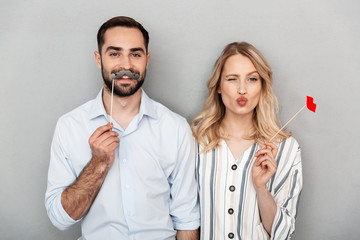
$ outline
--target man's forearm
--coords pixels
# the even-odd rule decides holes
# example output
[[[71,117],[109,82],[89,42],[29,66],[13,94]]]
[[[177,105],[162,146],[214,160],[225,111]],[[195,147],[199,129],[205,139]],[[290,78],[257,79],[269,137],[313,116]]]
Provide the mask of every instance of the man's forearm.
[[[69,214],[69,216],[75,220],[82,218],[90,208],[92,203],[100,189],[103,182],[107,174],[108,170],[108,166],[100,162],[96,162],[92,160],[87,167],[86,166],[76,182],[63,191],[61,198],[61,202],[65,211]]]
[[[176,235],[176,239],[179,240],[199,240],[199,231],[198,229],[196,230],[178,230]]]

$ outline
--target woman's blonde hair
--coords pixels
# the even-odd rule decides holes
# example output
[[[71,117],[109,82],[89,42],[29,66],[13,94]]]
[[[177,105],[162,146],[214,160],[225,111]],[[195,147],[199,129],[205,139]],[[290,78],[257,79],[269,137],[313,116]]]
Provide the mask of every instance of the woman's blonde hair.
[[[270,66],[260,52],[253,46],[246,42],[234,42],[227,45],[216,62],[212,73],[207,82],[207,86],[209,91],[209,95],[204,104],[203,110],[195,117],[191,124],[192,131],[194,136],[203,148],[203,153],[217,147],[221,141],[220,126],[225,114],[225,107],[220,95],[217,91],[219,87],[221,78],[221,74],[226,61],[229,57],[238,54],[248,57],[254,65],[260,76],[262,85],[260,100],[253,113],[253,131],[249,132],[248,139],[252,139],[261,144],[266,140],[271,138],[280,130],[278,118],[278,105],[277,100],[272,90],[272,71]],[[288,138],[292,134],[281,130],[278,134],[277,139]]]

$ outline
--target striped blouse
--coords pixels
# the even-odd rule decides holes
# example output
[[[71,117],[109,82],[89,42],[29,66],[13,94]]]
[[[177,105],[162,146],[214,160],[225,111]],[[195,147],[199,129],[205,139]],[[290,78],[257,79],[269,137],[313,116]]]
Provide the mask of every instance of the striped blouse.
[[[302,169],[300,148],[295,138],[291,137],[278,144],[278,151],[275,158],[277,162],[277,170],[267,184],[269,191],[274,198],[277,205],[277,211],[273,224],[270,237],[264,228],[262,224],[257,203],[256,192],[253,186],[251,175],[251,169],[255,159],[254,154],[261,148],[256,142],[244,152],[238,159],[234,159],[232,154],[225,141],[222,140],[219,147],[210,151],[201,154],[202,148],[197,143],[196,178],[197,176],[201,213],[201,239],[206,240],[237,239],[237,240],[274,239],[289,239],[295,228],[295,222],[302,185]]]

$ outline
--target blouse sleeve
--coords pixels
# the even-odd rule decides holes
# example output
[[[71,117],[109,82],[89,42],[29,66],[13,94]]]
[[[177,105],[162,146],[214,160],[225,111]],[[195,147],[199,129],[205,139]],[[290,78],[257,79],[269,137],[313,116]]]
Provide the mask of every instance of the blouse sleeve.
[[[271,232],[271,239],[281,240],[282,239],[289,239],[294,232],[295,228],[295,220],[297,219],[297,215],[299,200],[301,193],[303,181],[302,176],[301,150],[297,142],[294,138],[290,138],[280,144],[276,158],[277,162],[277,171],[269,183],[270,191],[274,198],[277,205],[277,211],[274,220]]]

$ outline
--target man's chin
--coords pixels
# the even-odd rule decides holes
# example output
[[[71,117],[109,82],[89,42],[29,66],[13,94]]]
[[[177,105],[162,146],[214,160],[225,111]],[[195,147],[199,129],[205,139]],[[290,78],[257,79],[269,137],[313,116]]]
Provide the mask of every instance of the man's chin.
[[[120,89],[118,88],[114,89],[114,94],[120,97],[126,97],[130,96],[134,94],[139,90],[141,86],[135,86],[135,87],[130,85],[129,83],[127,88],[124,84]]]
[[[144,79],[140,79],[142,80],[134,80],[134,82],[122,82],[124,83],[119,82],[115,82],[114,91],[114,95],[116,95],[120,97],[127,97],[132,95],[136,93],[141,87],[144,81]],[[112,80],[105,81],[104,79],[104,81],[108,91],[111,93],[112,89]]]

